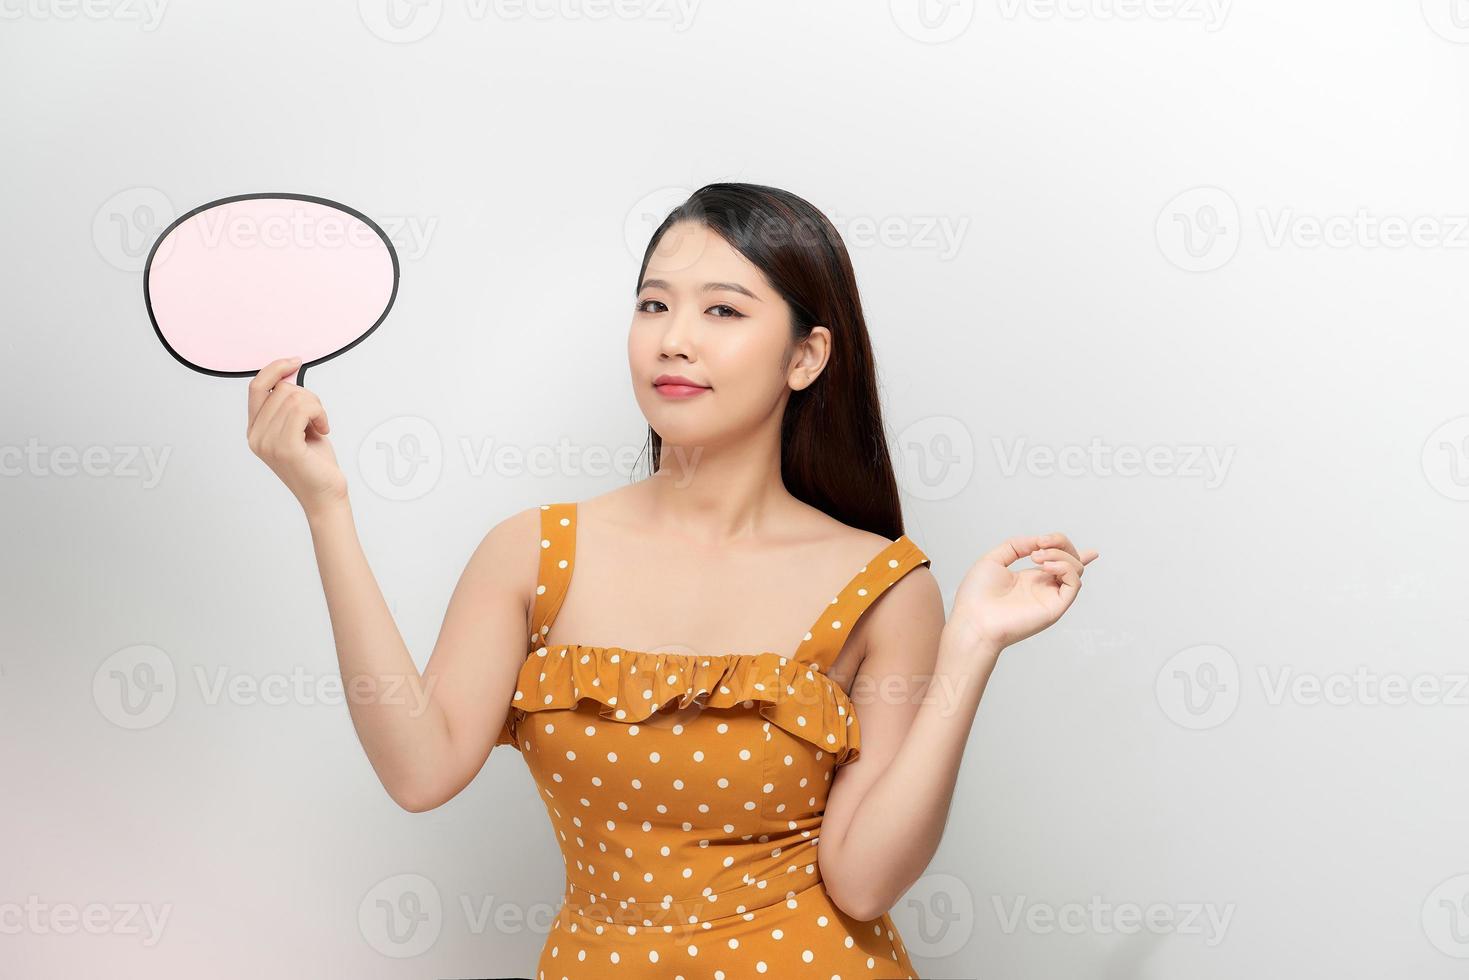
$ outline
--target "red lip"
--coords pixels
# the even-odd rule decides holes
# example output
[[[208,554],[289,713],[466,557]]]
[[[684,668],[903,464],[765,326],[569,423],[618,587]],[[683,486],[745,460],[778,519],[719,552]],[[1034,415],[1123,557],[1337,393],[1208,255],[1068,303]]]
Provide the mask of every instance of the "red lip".
[[[709,386],[698,383],[681,375],[675,375],[665,374],[657,377],[653,383],[656,386],[669,385],[674,385],[699,388],[708,388]]]

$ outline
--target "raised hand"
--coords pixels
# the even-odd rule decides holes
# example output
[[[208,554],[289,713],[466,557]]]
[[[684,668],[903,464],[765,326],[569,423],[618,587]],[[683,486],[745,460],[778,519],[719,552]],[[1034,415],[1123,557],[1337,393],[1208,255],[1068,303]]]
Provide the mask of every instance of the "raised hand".
[[[1084,567],[1099,556],[1096,550],[1081,552],[1060,532],[1036,536],[1017,536],[1009,539],[979,559],[966,574],[957,591],[949,622],[967,641],[995,653],[1053,625],[1070,606],[1079,592]],[[1009,567],[1022,557],[1030,557],[1036,566],[1015,570]]]
[[[251,450],[269,466],[295,496],[309,516],[318,509],[335,505],[347,499],[347,485],[328,438],[329,426],[324,408],[315,393],[285,379],[297,371],[301,362],[297,358],[272,361],[249,382],[247,440]]]

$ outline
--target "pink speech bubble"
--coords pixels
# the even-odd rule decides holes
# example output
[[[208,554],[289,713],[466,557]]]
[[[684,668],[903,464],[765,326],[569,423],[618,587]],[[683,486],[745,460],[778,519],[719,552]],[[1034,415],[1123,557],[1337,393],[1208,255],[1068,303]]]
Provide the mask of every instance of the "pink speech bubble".
[[[396,296],[399,274],[397,253],[381,227],[357,210],[319,197],[286,193],[239,195],[206,203],[176,219],[155,241],[144,269],[144,297],[155,332],[169,353],[190,369],[221,377],[253,376],[274,359],[296,356],[303,360],[295,381],[302,384],[307,368],[335,357],[362,342],[386,317]]]

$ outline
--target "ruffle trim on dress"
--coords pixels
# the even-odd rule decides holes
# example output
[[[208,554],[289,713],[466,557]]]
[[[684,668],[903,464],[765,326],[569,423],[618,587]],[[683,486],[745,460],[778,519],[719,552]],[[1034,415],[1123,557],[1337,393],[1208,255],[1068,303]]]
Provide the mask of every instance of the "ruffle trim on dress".
[[[787,732],[834,756],[837,767],[855,761],[860,753],[860,727],[849,696],[829,676],[812,665],[776,653],[705,655],[631,651],[622,648],[573,645],[536,648],[521,665],[508,719],[496,743],[518,745],[513,732],[514,723],[526,713],[571,708],[585,698],[598,702],[600,717],[628,724],[643,721],[667,705],[725,708],[751,702],[763,717]]]

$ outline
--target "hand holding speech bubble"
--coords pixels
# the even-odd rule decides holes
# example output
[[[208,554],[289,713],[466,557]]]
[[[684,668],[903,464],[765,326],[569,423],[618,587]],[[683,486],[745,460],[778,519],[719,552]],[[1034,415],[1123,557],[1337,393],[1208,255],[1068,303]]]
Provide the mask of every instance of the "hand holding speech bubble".
[[[383,230],[362,212],[324,198],[288,193],[261,193],[222,198],[197,207],[170,223],[151,248],[143,273],[144,299],[157,337],[173,357],[193,370],[220,377],[253,376],[274,359],[293,356],[302,358],[294,383],[303,384],[305,371],[356,346],[384,321],[396,297],[399,275],[398,255]]]

